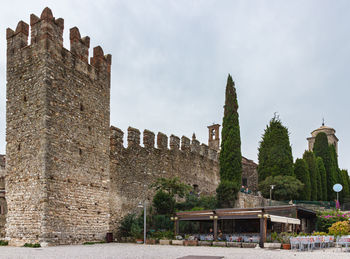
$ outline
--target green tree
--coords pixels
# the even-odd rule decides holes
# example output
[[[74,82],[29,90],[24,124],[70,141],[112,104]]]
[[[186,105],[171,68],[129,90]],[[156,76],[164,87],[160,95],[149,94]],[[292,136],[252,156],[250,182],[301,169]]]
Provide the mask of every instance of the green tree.
[[[175,204],[175,200],[173,196],[170,194],[159,189],[153,198],[153,205],[156,210],[157,213],[160,214],[169,214],[169,215],[174,213]]]
[[[306,163],[304,159],[296,159],[296,161],[294,167],[294,171],[295,177],[299,180],[304,184],[304,188],[300,191],[299,199],[304,200],[310,200],[311,194],[310,174]]]
[[[259,162],[258,169],[259,177],[259,181],[263,181],[266,177],[271,176],[285,175],[289,176],[293,175],[293,163],[292,150],[290,145],[288,129],[283,125],[278,117],[274,116],[265,130],[261,142],[260,142],[258,158]]]
[[[270,196],[270,191],[271,185],[275,185],[275,186],[272,193],[272,198],[276,200],[290,200],[298,198],[300,192],[304,186],[304,184],[293,176],[278,176],[274,177],[270,176],[263,181],[259,183],[259,189],[265,198],[269,198]]]
[[[241,184],[242,166],[241,144],[240,133],[237,96],[235,86],[233,81],[231,75],[228,75],[225,97],[224,114],[223,121],[221,149],[219,158],[220,164],[220,176],[221,180],[233,181],[235,183]]]
[[[348,172],[345,170],[341,170],[340,173],[342,175],[343,185],[343,191],[342,189],[344,200],[343,198],[343,202],[349,202],[350,200],[350,188],[348,180],[349,178]]]
[[[224,208],[233,208],[237,197],[237,193],[239,189],[239,184],[232,181],[225,180],[221,180],[219,185],[217,189],[216,189],[218,204],[219,207]]]
[[[321,157],[317,157],[316,159],[316,163],[319,171],[319,173],[321,177],[321,186],[322,184],[321,200],[326,201],[328,196],[327,193],[328,190],[327,185],[327,181],[326,170],[324,165],[323,160]]]
[[[313,152],[309,151],[305,151],[303,155],[303,158],[307,165],[309,171],[310,177],[311,193],[311,197],[310,199],[314,201],[318,200],[318,180],[319,182],[318,176],[319,174],[318,169],[316,165],[316,158]]]
[[[158,191],[159,190],[161,190],[168,193],[171,197],[176,198],[176,196],[181,198],[185,197],[185,195],[189,193],[192,188],[192,187],[184,183],[182,183],[178,177],[175,177],[171,178],[158,178],[154,183],[150,185],[150,188],[154,188]]]
[[[313,151],[317,157],[321,157],[323,160],[324,166],[326,170],[327,188],[327,198],[329,201],[335,199],[335,194],[333,190],[332,191],[333,186],[336,182],[336,170],[335,163],[337,162],[332,159],[331,149],[329,148],[327,136],[325,133],[321,132],[316,135]]]

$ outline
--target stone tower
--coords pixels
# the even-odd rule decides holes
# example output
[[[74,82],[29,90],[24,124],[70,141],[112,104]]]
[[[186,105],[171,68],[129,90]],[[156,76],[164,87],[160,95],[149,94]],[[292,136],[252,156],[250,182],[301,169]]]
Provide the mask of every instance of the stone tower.
[[[321,127],[311,132],[312,137],[307,138],[308,142],[309,150],[312,151],[314,145],[315,139],[318,133],[323,132],[327,135],[328,140],[328,144],[333,145],[334,145],[337,153],[338,153],[338,143],[339,139],[336,137],[335,132],[336,132],[335,129],[332,128],[324,125],[324,122],[323,122]]]
[[[215,124],[208,126],[209,132],[209,137],[208,144],[209,148],[213,149],[217,151],[221,150],[220,149],[220,134],[219,130],[220,126],[219,124]]]
[[[54,18],[50,9],[45,7],[40,18],[32,14],[30,18],[30,27],[31,41],[28,45],[29,25],[23,21],[19,22],[15,31],[7,28],[7,61],[6,160],[6,195],[8,206],[6,229],[6,237],[12,245],[22,245],[26,243],[39,243],[43,245],[80,243],[85,241],[102,240],[109,231],[109,220],[110,216],[108,195],[109,189],[109,151],[110,77],[111,55],[104,55],[101,47],[95,47],[89,64],[88,57],[90,41],[89,37],[81,38],[78,28],[70,28],[70,50],[63,48],[63,38],[64,20]]]

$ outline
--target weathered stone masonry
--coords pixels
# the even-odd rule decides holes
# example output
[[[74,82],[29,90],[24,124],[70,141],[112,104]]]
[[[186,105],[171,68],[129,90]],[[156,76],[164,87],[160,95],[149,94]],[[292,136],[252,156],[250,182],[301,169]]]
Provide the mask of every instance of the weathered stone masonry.
[[[179,137],[171,135],[169,143],[171,149],[168,149],[168,137],[164,134],[159,132],[157,135],[157,147],[155,147],[155,134],[147,129],[143,133],[143,147],[140,146],[140,130],[129,127],[127,138],[128,143],[126,149],[123,144],[123,139],[124,133],[118,128],[111,126],[111,164],[110,168],[111,178],[111,223],[113,231],[116,232],[119,221],[125,215],[137,209],[137,205],[140,201],[147,200],[150,202],[154,192],[148,188],[157,178],[161,177],[168,178],[176,176],[186,183],[192,186],[198,186],[198,190],[203,194],[214,194],[219,181],[219,170],[217,154],[215,150],[209,149],[207,145],[201,144],[194,137],[191,142],[188,138],[183,136],[180,141]]]
[[[198,142],[194,135],[191,141],[188,137],[167,136],[160,132],[156,135],[148,130],[144,130],[142,137],[143,146],[140,145],[141,135],[140,130],[129,127],[127,135],[127,148],[123,143],[124,132],[110,125],[110,85],[111,55],[105,56],[101,47],[95,47],[89,64],[88,59],[90,41],[89,37],[81,38],[79,31],[76,27],[70,29],[70,50],[63,48],[63,37],[64,21],[60,18],[55,20],[50,9],[45,8],[40,18],[32,14],[30,18],[30,26],[23,21],[19,22],[15,31],[7,28],[7,45],[6,168],[4,155],[0,157],[0,237],[5,235],[12,245],[22,245],[26,243],[37,243],[54,245],[79,243],[102,240],[108,232],[116,233],[119,222],[126,214],[137,210],[137,204],[146,199],[150,201],[154,193],[148,186],[158,178],[178,176],[183,182],[193,186],[203,194],[214,194],[219,182],[219,172],[218,155],[220,141],[216,137],[216,150]],[[243,158],[243,177],[247,177],[248,185],[253,190],[257,181],[256,163]],[[32,35],[28,44],[29,30]]]
[[[31,42],[28,46],[29,25],[22,21],[18,23],[16,30],[7,29],[7,82],[6,177],[6,194],[8,209],[6,228],[6,236],[12,245],[21,245],[26,242],[31,243],[67,244],[80,243],[86,240],[102,240],[109,230],[109,151],[110,77],[111,55],[104,56],[101,46],[95,48],[89,65],[88,61],[89,37],[81,38],[78,28],[70,29],[70,51],[64,48],[62,35],[64,27],[63,18],[55,19],[50,9],[45,8],[40,18],[32,14],[30,19]]]

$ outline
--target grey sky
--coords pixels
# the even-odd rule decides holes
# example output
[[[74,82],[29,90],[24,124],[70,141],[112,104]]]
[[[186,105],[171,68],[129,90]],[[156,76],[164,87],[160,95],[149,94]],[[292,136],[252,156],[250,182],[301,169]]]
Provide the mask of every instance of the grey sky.
[[[225,85],[228,73],[233,74],[238,94],[242,147],[243,155],[257,162],[257,150],[263,131],[275,112],[279,114],[282,121],[289,129],[294,159],[301,156],[307,145],[306,137],[310,137],[310,132],[320,126],[324,116],[327,125],[336,129],[339,140],[339,166],[350,169],[350,137],[347,133],[350,126],[348,113],[350,106],[349,101],[350,21],[350,1],[310,1],[234,1],[191,1],[187,0],[169,1],[164,0],[134,1],[21,1],[13,0],[1,6],[0,15],[0,154],[5,152],[6,41],[4,32],[7,27],[15,28],[19,20],[29,21],[29,15],[33,13],[39,16],[45,6],[50,6],[55,17],[62,17],[65,21],[65,47],[69,48],[68,32],[70,27],[77,26],[83,36],[91,36],[91,48],[100,44],[106,53],[112,54],[111,113],[111,123],[126,132],[128,126],[176,135],[190,137],[194,131],[199,141],[207,143],[207,126],[214,122],[222,124]]]

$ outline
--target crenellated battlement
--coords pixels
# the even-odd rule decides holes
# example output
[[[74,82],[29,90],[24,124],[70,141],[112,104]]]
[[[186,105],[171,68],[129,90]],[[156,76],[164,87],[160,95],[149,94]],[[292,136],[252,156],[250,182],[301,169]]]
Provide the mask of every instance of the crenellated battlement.
[[[70,49],[69,51],[63,47],[63,42],[64,20],[60,18],[55,19],[50,8],[46,7],[42,12],[40,18],[34,14],[30,14],[30,26],[23,21],[20,21],[17,26],[15,31],[8,27],[6,32],[8,60],[11,60],[11,57],[15,56],[16,52],[21,50],[26,47],[43,46],[43,49],[51,51],[53,55],[62,58],[66,63],[67,61],[66,52],[70,52],[72,56],[81,61],[85,66],[77,67],[77,69],[86,72],[90,70],[86,65],[90,65],[101,71],[105,71],[110,73],[111,67],[111,55],[109,54],[105,55],[103,49],[99,46],[93,47],[93,55],[90,60],[90,64],[88,59],[89,55],[90,40],[89,36],[81,37],[78,27],[71,28],[69,37],[70,41]],[[29,28],[30,27],[30,44],[28,46]],[[75,64],[76,60],[71,63]],[[63,48],[66,51],[62,51]]]
[[[153,149],[157,149],[161,151],[178,151],[184,153],[188,153],[188,152],[199,155],[214,161],[218,161],[218,154],[216,150],[210,148],[205,144],[201,144],[193,135],[192,141],[188,138],[184,136],[181,137],[181,140],[178,136],[172,135],[168,138],[168,136],[163,133],[159,132],[157,134],[157,147],[155,147],[155,133],[149,130],[145,129],[143,132],[143,148],[140,144],[141,134],[140,130],[132,127],[128,127],[127,132],[127,148],[136,148]],[[111,145],[111,150],[114,150],[116,148],[125,148],[123,143],[124,133],[120,128],[112,126],[110,127],[111,137],[110,141]]]

